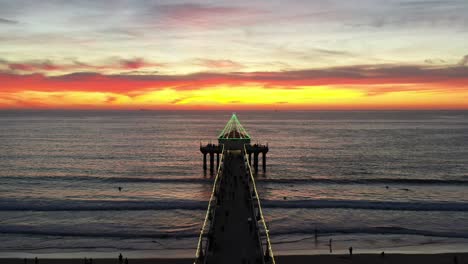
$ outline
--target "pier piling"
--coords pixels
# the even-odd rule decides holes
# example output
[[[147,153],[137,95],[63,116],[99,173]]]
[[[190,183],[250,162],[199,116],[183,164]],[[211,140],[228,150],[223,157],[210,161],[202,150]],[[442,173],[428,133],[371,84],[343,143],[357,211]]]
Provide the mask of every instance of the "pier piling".
[[[254,170],[256,174],[258,171],[258,157],[259,153],[258,152],[254,152]]]
[[[207,168],[207,157],[206,159],[207,154],[205,153],[203,153],[203,169],[206,170]]]
[[[214,170],[214,153],[212,152],[210,152],[210,172],[213,172]]]

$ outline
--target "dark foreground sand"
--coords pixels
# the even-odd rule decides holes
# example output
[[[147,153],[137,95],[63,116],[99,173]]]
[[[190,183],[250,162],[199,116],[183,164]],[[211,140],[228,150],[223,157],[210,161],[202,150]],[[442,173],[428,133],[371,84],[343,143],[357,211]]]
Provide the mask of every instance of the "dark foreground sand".
[[[430,264],[452,264],[456,263],[461,264],[468,264],[468,253],[450,253],[446,254],[386,254],[384,258],[377,254],[361,254],[350,257],[346,255],[317,255],[295,256],[276,256],[276,263],[281,264],[305,264],[316,263],[339,264],[357,263],[364,264],[413,264],[417,263]],[[189,264],[193,263],[193,259],[129,259],[129,264]],[[39,259],[39,264],[83,264],[85,260],[81,259]],[[93,259],[93,264],[116,264],[118,263],[117,259]],[[0,259],[0,264],[24,264],[24,259]],[[34,264],[34,259],[28,259],[27,263]],[[455,256],[457,256],[457,262],[455,262]]]

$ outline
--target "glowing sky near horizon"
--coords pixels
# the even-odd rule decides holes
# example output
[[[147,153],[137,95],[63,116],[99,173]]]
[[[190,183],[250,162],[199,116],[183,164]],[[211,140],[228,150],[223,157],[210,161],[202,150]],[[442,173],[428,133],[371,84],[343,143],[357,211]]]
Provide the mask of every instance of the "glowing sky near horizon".
[[[285,109],[468,109],[468,0],[380,0],[242,1],[125,1],[121,0],[81,1],[56,0],[52,1],[0,1],[0,109],[48,108],[107,109],[242,109],[246,108]]]

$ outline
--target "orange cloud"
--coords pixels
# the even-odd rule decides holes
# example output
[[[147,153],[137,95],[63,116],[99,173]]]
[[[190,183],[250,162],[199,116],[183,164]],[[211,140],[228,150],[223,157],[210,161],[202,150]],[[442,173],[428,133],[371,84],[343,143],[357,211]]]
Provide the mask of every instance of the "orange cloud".
[[[11,73],[0,73],[0,82],[2,86],[0,93],[0,107],[5,108],[31,107],[46,108],[134,108],[138,107],[161,108],[194,108],[198,107],[221,108],[229,107],[246,108],[262,108],[266,107],[320,109],[365,108],[468,108],[468,67],[462,66],[439,67],[392,65],[359,65],[355,66],[275,72],[200,73],[183,75],[142,75],[120,74],[108,75],[96,73],[78,73],[56,76],[48,76],[41,74],[33,74],[23,75]],[[136,65],[127,65],[138,67],[140,62],[136,61]]]

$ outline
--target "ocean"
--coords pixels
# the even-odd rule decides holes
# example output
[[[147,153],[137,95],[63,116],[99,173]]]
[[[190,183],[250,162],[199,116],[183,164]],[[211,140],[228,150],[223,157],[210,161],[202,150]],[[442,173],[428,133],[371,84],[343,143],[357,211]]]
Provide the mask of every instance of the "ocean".
[[[217,137],[232,113],[225,111],[0,111],[0,242],[0,257],[44,256],[53,257],[116,256],[116,252],[124,252],[127,256],[152,257],[194,256],[199,231],[201,227],[212,186],[213,177],[202,169],[202,155],[199,150],[200,143],[216,142]],[[468,248],[468,111],[241,111],[236,113],[255,143],[268,143],[270,150],[267,156],[267,171],[258,173],[256,180],[272,239],[274,252],[278,254],[318,254],[329,252],[328,243],[332,239],[334,252],[343,253],[352,245],[355,252],[441,252],[464,251]]]

